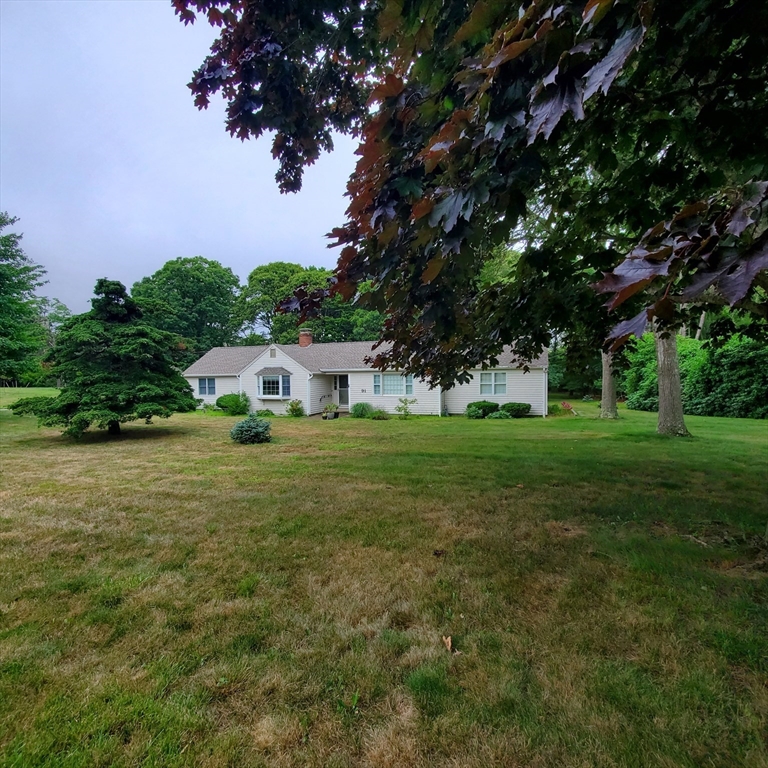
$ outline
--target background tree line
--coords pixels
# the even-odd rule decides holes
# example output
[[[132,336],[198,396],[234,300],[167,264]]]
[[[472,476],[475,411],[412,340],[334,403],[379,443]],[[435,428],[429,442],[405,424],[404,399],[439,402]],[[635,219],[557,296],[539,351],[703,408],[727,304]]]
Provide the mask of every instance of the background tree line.
[[[283,262],[274,262],[256,267],[242,286],[234,272],[217,261],[196,256],[170,260],[153,274],[135,282],[131,294],[144,322],[159,330],[175,334],[180,340],[176,363],[184,368],[213,347],[227,345],[291,344],[298,341],[297,317],[276,312],[275,306],[299,286],[325,287],[332,271],[321,268]],[[61,301],[37,295],[44,283],[45,269],[30,258],[21,247],[22,234],[6,231],[18,221],[6,213],[0,213],[0,382],[35,386],[57,383],[47,359],[63,324],[72,314]],[[317,341],[377,340],[381,334],[382,315],[333,296],[326,301],[317,317],[304,324],[312,329]]]

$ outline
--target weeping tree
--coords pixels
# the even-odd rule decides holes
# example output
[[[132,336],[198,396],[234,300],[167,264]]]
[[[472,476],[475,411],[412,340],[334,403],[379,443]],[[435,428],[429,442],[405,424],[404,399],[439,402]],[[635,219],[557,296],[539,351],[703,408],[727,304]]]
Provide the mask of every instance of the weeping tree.
[[[348,186],[350,201],[346,223],[331,234],[341,253],[330,286],[319,290],[299,289],[285,307],[311,316],[329,293],[351,298],[364,280],[372,285],[365,302],[386,316],[381,339],[392,343],[375,357],[377,367],[395,366],[445,387],[468,380],[468,369],[495,359],[506,343],[530,360],[550,341],[552,330],[577,316],[615,350],[651,321],[670,331],[711,306],[726,304],[764,321],[768,306],[763,288],[768,260],[765,203],[768,153],[763,131],[768,118],[768,5],[762,0],[693,0],[689,3],[653,3],[648,0],[534,0],[519,3],[455,0],[319,0],[277,3],[266,0],[173,0],[176,11],[186,24],[202,12],[221,34],[189,85],[201,109],[215,92],[227,99],[227,129],[242,139],[274,131],[273,152],[280,165],[276,180],[284,192],[300,189],[303,169],[332,145],[332,130],[359,135],[359,162]],[[551,234],[524,250],[518,264],[522,279],[488,286],[478,279],[490,244],[506,242],[534,204],[544,199],[552,210]],[[581,290],[580,274],[591,270],[609,305],[593,313],[594,299]]]
[[[107,430],[112,435],[119,435],[121,423],[142,419],[149,423],[154,416],[168,418],[174,413],[194,410],[197,404],[192,391],[176,365],[181,345],[178,336],[158,329],[143,320],[141,311],[120,282],[100,279],[96,284],[91,311],[71,317],[62,324],[48,358],[52,374],[63,382],[59,396],[20,399],[9,407],[16,415],[36,415],[41,426],[63,427],[64,434],[79,437],[91,426]]]

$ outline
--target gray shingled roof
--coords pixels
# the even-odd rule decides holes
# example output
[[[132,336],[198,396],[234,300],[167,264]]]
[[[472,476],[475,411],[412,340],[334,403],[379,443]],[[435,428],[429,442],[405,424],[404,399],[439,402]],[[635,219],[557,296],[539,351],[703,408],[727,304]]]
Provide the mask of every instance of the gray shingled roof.
[[[265,367],[256,372],[255,375],[260,376],[291,375],[289,371],[282,367]]]
[[[362,370],[370,368],[365,362],[366,356],[373,356],[387,348],[383,345],[372,352],[373,342],[366,341],[358,342],[339,342],[315,343],[305,347],[297,345],[275,345],[290,357],[312,373],[320,373],[328,371],[347,371]],[[227,347],[214,348],[186,370],[184,374],[189,376],[204,375],[237,375],[269,347],[263,346]],[[516,367],[519,361],[508,346],[498,358],[500,367]],[[545,367],[548,361],[547,350],[541,356],[530,363],[530,367]]]
[[[232,346],[230,347],[218,347],[211,350],[184,371],[184,375],[190,376],[203,375],[237,375],[251,363],[257,357],[269,347],[263,346]]]

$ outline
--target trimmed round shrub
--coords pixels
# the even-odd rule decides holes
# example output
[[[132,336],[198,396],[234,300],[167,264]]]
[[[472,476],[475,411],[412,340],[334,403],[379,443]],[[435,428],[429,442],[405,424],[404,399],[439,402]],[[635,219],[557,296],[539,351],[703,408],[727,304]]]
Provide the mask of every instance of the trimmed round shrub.
[[[507,411],[503,410],[499,410],[489,414],[486,418],[489,419],[511,419],[512,417]]]
[[[369,418],[373,420],[389,420],[391,416],[387,412],[381,409],[375,409],[370,414]]]
[[[523,403],[509,402],[511,403],[506,403],[501,406],[501,411],[508,413],[511,418],[520,418],[527,415],[531,409],[531,405],[527,403]]]
[[[286,409],[287,415],[294,417],[303,417],[305,414],[305,412],[302,401],[298,399],[295,399],[288,402]]]
[[[484,414],[482,409],[469,405],[466,410],[466,414],[467,418],[472,419],[484,419]]]
[[[254,412],[253,416],[262,417],[274,417],[275,415],[273,411],[269,409],[262,409]]]
[[[235,424],[230,433],[231,438],[238,443],[247,444],[265,443],[271,441],[271,423],[261,418],[254,416],[250,417]]]
[[[220,396],[216,401],[216,406],[231,415],[243,415],[248,414],[250,407],[250,401],[248,397],[244,392],[237,394],[228,394]]]
[[[491,413],[499,410],[499,404],[491,401],[478,401],[467,404],[467,412],[471,408],[478,409],[482,412],[482,416],[479,418],[485,418]]]
[[[370,418],[370,417],[374,410],[373,405],[363,402],[353,404],[350,410],[350,416],[353,418]]]

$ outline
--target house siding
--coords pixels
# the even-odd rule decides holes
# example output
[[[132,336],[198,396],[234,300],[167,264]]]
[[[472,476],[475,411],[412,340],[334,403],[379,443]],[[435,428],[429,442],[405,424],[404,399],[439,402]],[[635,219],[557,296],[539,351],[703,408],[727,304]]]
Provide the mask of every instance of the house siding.
[[[322,412],[325,406],[333,401],[333,375],[315,374],[310,381],[310,407],[307,414],[313,414]]]
[[[226,394],[239,393],[239,384],[237,376],[204,376],[184,376],[192,388],[196,399],[202,400],[204,404],[215,405],[216,400],[221,396]],[[199,395],[199,378],[211,379],[215,379],[215,383],[216,395]]]
[[[359,402],[365,402],[377,409],[381,409],[393,414],[401,396],[418,400],[410,408],[412,413],[422,415],[440,415],[440,388],[430,389],[428,384],[422,380],[414,379],[413,394],[405,395],[373,395],[373,381],[374,371],[369,372],[358,372],[349,374],[350,391],[350,407]]]
[[[532,369],[527,373],[519,369],[498,369],[488,369],[494,371],[504,370],[506,374],[506,395],[480,394],[480,370],[471,371],[473,378],[469,383],[456,386],[444,392],[444,402],[448,412],[451,415],[464,413],[468,404],[472,402],[483,400],[500,403],[519,402],[531,404],[531,415],[545,416],[546,400],[546,371],[542,369]]]
[[[247,394],[251,402],[251,411],[270,409],[276,414],[285,414],[287,404],[290,400],[299,399],[304,404],[305,412],[310,413],[310,404],[308,400],[308,371],[281,350],[276,347],[276,357],[270,357],[268,348],[241,373],[242,391]],[[265,367],[281,367],[289,371],[291,375],[291,394],[289,398],[283,399],[259,398],[257,372]]]

